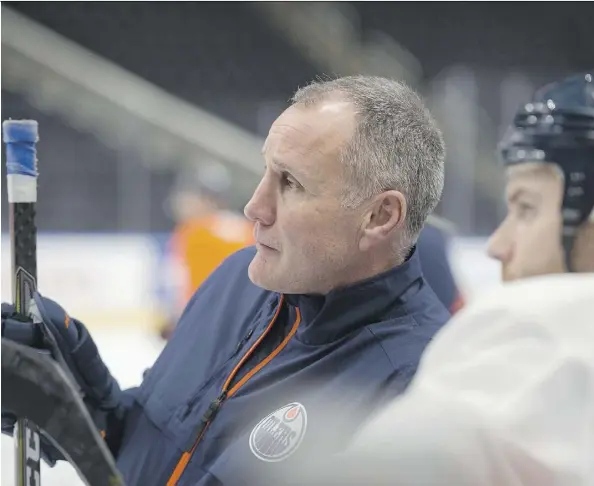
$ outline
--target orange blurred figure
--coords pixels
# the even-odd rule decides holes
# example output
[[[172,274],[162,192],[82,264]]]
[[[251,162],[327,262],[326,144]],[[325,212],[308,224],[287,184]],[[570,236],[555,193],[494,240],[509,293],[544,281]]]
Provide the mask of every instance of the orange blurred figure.
[[[175,282],[168,282],[170,289],[174,294],[173,301],[168,304],[170,308],[166,310],[166,322],[161,326],[160,333],[162,338],[169,339],[178,319],[189,300],[196,290],[206,279],[228,256],[245,247],[254,244],[253,225],[242,215],[226,210],[226,202],[231,186],[231,178],[227,170],[222,166],[213,163],[181,171],[168,202],[168,208],[176,223],[168,248],[170,270],[174,270],[169,278]]]

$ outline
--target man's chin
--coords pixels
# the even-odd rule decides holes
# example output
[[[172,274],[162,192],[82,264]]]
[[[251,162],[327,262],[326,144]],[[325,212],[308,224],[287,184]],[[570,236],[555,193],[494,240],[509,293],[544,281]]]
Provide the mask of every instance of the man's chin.
[[[503,282],[510,282],[516,279],[518,277],[514,277],[511,273],[504,270],[502,270],[502,274],[501,277]]]
[[[519,272],[516,270],[512,270],[503,268],[502,273],[502,281],[507,283],[516,281],[529,276],[531,276],[527,274],[523,274],[523,272]]]
[[[287,279],[286,275],[292,274],[282,270],[279,264],[264,261],[256,255],[248,267],[248,276],[251,282],[258,287],[271,292],[290,294],[297,293],[302,293],[300,288],[295,288],[295,283],[293,279]]]
[[[266,290],[272,291],[276,291],[274,283],[274,278],[271,277],[271,270],[268,268],[269,264],[262,259],[257,253],[248,266],[248,276],[251,282],[255,285]]]

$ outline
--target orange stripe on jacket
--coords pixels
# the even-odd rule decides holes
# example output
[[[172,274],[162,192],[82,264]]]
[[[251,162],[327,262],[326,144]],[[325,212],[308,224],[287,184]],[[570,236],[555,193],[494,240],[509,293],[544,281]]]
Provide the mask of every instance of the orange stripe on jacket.
[[[240,380],[230,389],[229,388],[232,381],[243,365],[269,332],[277,318],[283,305],[283,296],[281,296],[277,309],[273,317],[269,323],[265,331],[244,355],[228,376],[222,388],[223,391],[227,391],[227,399],[232,397],[243,385],[282,351],[294,335],[298,328],[301,321],[301,314],[299,308],[296,308],[296,317],[290,331],[280,344],[262,361],[253,368]],[[211,422],[209,421],[200,433],[190,451],[183,453],[174,470],[165,486],[175,486],[183,474],[194,452],[207,430]]]

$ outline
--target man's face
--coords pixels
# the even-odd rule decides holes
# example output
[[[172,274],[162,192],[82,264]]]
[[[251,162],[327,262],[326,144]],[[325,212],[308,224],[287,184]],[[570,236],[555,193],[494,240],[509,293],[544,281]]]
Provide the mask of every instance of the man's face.
[[[246,217],[255,222],[255,234],[257,253],[249,267],[249,278],[257,285],[270,290],[287,293],[326,293],[334,287],[341,284],[358,260],[362,212],[343,208],[341,202],[345,187],[345,176],[339,158],[339,149],[351,139],[355,126],[355,114],[351,105],[340,101],[328,101],[307,107],[291,106],[272,125],[263,150],[266,170],[262,180],[245,208]]]
[[[488,251],[489,255],[502,263],[502,275],[504,282],[527,277],[565,271],[564,255],[561,241],[562,225],[562,215],[561,210],[563,191],[563,178],[554,164],[526,163],[511,167],[507,171],[508,180],[506,189],[507,215],[505,219],[490,238]]]

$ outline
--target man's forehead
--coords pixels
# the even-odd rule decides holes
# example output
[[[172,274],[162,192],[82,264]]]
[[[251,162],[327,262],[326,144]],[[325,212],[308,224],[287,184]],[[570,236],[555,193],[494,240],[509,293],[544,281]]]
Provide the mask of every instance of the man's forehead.
[[[272,150],[281,155],[286,151],[295,151],[303,154],[316,151],[322,154],[329,154],[349,140],[354,130],[355,122],[354,112],[351,104],[343,101],[327,101],[304,107],[294,105],[285,110],[273,124],[263,148],[267,152]]]
[[[518,191],[523,190],[527,192],[540,192],[560,183],[562,180],[563,176],[560,170],[555,164],[538,162],[529,162],[511,166],[506,169],[506,192],[509,196]]]
[[[506,170],[506,176],[508,181],[519,180],[532,180],[536,179],[549,180],[558,180],[562,178],[562,174],[558,166],[552,163],[542,162],[524,162],[526,163],[517,164],[509,166]]]

